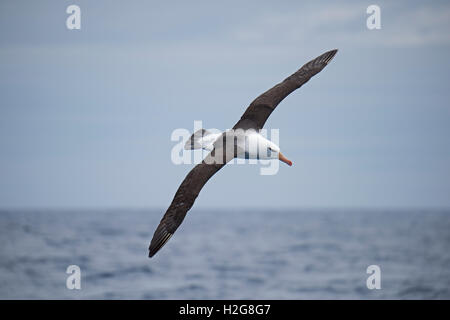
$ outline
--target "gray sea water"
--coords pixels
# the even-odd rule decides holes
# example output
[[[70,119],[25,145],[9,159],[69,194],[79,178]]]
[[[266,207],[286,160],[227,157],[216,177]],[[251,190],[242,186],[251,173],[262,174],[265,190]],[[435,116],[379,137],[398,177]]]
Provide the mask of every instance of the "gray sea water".
[[[0,211],[0,299],[450,299],[450,211],[303,210],[276,211],[246,210],[201,210],[193,208],[180,228],[163,249],[152,259],[147,258],[147,246],[164,210],[64,211]],[[66,270],[69,265],[78,265],[81,270],[81,290],[66,289]],[[381,289],[369,290],[366,285],[368,265],[378,265],[381,270]]]

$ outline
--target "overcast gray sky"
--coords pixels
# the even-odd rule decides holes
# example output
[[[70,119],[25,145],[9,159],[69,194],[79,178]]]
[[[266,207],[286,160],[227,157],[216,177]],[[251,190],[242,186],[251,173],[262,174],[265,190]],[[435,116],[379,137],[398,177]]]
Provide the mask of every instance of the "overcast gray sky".
[[[276,176],[261,176],[257,165],[227,166],[210,180],[196,202],[196,207],[450,207],[450,3],[446,1],[283,1],[275,3],[271,1],[75,1],[0,1],[0,208],[96,207],[167,207],[180,183],[193,165],[173,165],[170,156],[174,143],[169,138],[175,128],[193,129],[193,120],[202,120],[206,128],[232,128],[252,99],[289,75],[309,60],[330,49],[339,48],[339,53],[330,65],[303,87],[284,100],[266,123],[266,128],[280,128],[280,148],[295,164],[291,167],[282,164]],[[81,9],[81,30],[67,30],[65,22],[67,5],[78,4]],[[366,9],[371,3],[381,6],[381,30],[368,30]]]

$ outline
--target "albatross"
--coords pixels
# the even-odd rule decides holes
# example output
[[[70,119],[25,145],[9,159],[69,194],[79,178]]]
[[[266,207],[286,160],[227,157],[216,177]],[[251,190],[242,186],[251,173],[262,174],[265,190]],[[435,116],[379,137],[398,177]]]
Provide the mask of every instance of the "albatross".
[[[213,134],[204,129],[199,130],[192,135],[190,139],[186,142],[185,149],[204,149],[210,151],[203,161],[195,166],[187,175],[179,187],[169,207],[160,222],[154,234],[149,247],[149,257],[153,257],[167,242],[172,236],[183,221],[187,213],[193,205],[202,188],[211,177],[230,161],[235,158],[256,159],[278,159],[291,167],[293,163],[282,154],[279,147],[259,133],[268,118],[282,100],[305,83],[324,68],[333,58],[337,52],[337,48],[323,54],[305,64],[297,71],[283,81],[259,96],[252,102],[232,129],[218,134]]]

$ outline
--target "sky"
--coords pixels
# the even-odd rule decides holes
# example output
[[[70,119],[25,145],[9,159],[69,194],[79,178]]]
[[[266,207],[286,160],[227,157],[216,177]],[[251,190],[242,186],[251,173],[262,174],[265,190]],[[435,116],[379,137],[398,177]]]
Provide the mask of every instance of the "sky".
[[[266,123],[266,129],[280,129],[280,150],[295,163],[292,167],[281,164],[277,175],[261,176],[258,165],[227,165],[209,181],[197,199],[195,207],[204,208],[310,208],[448,208],[450,202],[450,1],[396,1],[195,1],[0,1],[0,208],[167,208],[182,180],[194,165],[174,165],[171,160],[171,151],[176,143],[169,138],[177,127],[193,131],[194,120],[201,120],[206,128],[228,129],[233,126],[253,99],[300,68],[303,64],[330,49],[338,48],[339,52],[330,65],[282,102]],[[81,8],[81,30],[68,30],[66,8],[73,3]],[[375,3],[381,8],[381,29],[368,30],[366,8]]]

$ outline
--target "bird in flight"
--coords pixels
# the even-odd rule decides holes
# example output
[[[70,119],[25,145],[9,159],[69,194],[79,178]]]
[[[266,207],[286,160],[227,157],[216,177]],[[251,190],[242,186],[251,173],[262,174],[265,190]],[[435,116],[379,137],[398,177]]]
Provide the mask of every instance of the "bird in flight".
[[[232,129],[222,133],[216,134],[211,133],[204,129],[199,130],[192,135],[190,139],[186,142],[185,149],[204,149],[210,151],[203,161],[191,170],[180,185],[170,205],[155,231],[149,247],[149,257],[153,257],[168,241],[183,221],[187,213],[193,205],[202,188],[211,177],[230,161],[235,158],[256,159],[277,159],[291,166],[292,162],[281,153],[279,147],[264,137],[259,133],[270,115],[281,101],[295,90],[299,88],[320,71],[330,62],[337,53],[337,49],[325,53],[305,64],[297,71],[283,81],[259,96],[251,103],[242,116]]]

